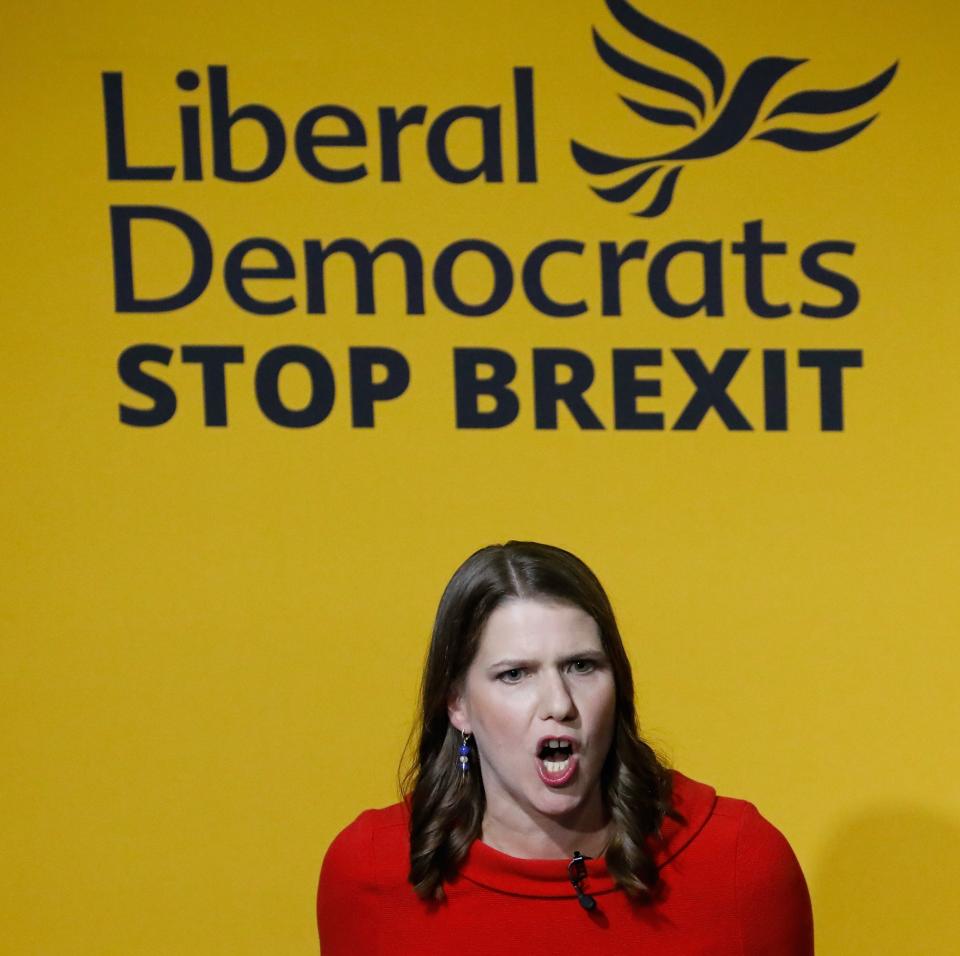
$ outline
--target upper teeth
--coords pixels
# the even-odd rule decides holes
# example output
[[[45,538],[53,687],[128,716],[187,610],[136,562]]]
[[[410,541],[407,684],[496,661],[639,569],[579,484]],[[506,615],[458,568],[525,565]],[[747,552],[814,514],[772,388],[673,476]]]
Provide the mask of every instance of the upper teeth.
[[[561,742],[556,739],[551,739],[546,742],[548,747],[555,749],[561,747]],[[566,742],[563,743],[566,745]]]

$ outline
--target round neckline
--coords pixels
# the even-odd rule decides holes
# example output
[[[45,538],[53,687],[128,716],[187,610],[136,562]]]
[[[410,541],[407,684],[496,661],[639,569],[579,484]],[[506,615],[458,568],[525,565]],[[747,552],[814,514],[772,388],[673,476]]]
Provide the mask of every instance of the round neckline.
[[[460,868],[459,875],[472,882],[487,888],[520,895],[550,897],[573,897],[577,895],[569,877],[568,868],[572,858],[545,858],[538,859],[514,857],[492,847],[478,839],[472,843],[466,859]],[[586,859],[587,876],[581,885],[584,891],[592,894],[611,892],[619,888],[607,869],[605,857]]]
[[[577,895],[570,881],[567,868],[572,859],[528,859],[511,856],[476,839],[471,845],[457,876],[483,887],[508,894],[539,897],[571,898]],[[664,819],[659,834],[647,837],[654,864],[660,870],[670,863],[698,834],[710,818],[718,798],[714,788],[689,778],[678,771],[672,769],[673,785],[672,805],[681,817],[679,821],[669,817]],[[587,876],[581,884],[584,891],[592,895],[620,890],[608,869],[605,856],[586,861]]]

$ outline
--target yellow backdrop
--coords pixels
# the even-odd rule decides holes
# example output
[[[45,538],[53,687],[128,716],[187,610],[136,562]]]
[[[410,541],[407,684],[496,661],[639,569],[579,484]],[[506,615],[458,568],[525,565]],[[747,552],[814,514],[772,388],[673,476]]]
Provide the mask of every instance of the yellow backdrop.
[[[570,143],[637,160],[682,149],[716,112],[709,71],[628,32],[601,2],[358,3],[21,5],[4,16],[3,469],[3,929],[0,950],[12,954],[287,954],[315,952],[314,893],[321,857],[335,833],[365,807],[390,803],[436,601],[452,570],[477,546],[514,537],[557,543],[583,556],[609,588],[636,671],[645,733],[685,773],[752,802],[790,838],[810,882],[820,954],[942,954],[956,951],[954,888],[960,881],[960,766],[957,755],[957,348],[956,5],[944,2],[643,2],[643,12],[711,49],[726,69],[721,104],[757,58],[806,58],[782,75],[731,149],[686,159],[668,209],[642,217],[672,159],[630,201],[606,202],[595,193],[649,166],[589,175],[575,162]],[[281,124],[286,149],[277,169],[259,181],[233,182],[215,173],[212,88],[227,83],[230,112],[257,103]],[[454,349],[494,349],[515,363],[516,418],[498,428],[457,427]],[[349,256],[306,266],[307,254],[349,237],[370,248],[394,238],[422,257],[423,309],[409,308],[398,254],[376,261],[374,309],[360,311]],[[210,282],[189,302],[167,311],[129,311],[130,302],[176,296],[195,265],[182,225],[188,215],[211,243]],[[572,244],[543,262],[542,289],[559,303],[586,303],[579,315],[551,316],[531,302],[522,278],[530,252],[558,239]],[[623,264],[620,314],[604,314],[600,245],[641,241],[647,256]],[[600,60],[591,27],[617,52],[685,82],[686,97],[628,79]],[[543,349],[596,373],[578,413],[550,400],[551,354]],[[239,170],[267,161],[265,129],[243,112],[219,147]],[[880,115],[850,140],[816,152],[752,138],[779,127],[824,135]],[[857,89],[898,61],[896,76],[867,102],[811,112],[802,92]],[[711,406],[676,352],[704,379],[740,354],[747,353]],[[788,314],[762,318],[744,290],[761,257],[765,300]],[[704,267],[714,312],[671,317],[662,306],[704,297]],[[781,251],[736,253],[751,222]],[[132,288],[123,302],[122,234],[131,217]],[[619,96],[673,113],[674,125],[636,115]],[[509,412],[504,390],[473,402],[474,413]],[[132,206],[176,210],[182,226],[133,215]],[[232,293],[224,274],[232,248],[255,237],[280,244],[232,253]],[[622,412],[615,416],[614,349],[634,363],[616,381]],[[261,315],[237,303],[242,294],[286,309]],[[372,428],[363,425],[364,398],[381,388]],[[802,313],[803,302],[847,313],[828,319]],[[410,385],[392,400],[385,393],[406,365]],[[425,121],[384,129],[417,104]],[[862,367],[818,370],[845,352]],[[495,251],[513,290],[493,286]],[[846,244],[806,261],[803,251],[822,242]],[[653,297],[647,279],[660,268],[668,289]],[[470,368],[462,367],[461,398],[470,412]],[[500,294],[489,315],[462,314]],[[170,179],[127,178],[168,166]],[[364,389],[364,358],[394,361],[374,367]]]

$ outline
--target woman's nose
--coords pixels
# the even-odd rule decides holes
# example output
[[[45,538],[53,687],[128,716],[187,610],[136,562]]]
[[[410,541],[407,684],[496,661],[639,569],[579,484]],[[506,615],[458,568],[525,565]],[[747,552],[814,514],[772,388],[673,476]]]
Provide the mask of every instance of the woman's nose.
[[[544,674],[541,686],[540,715],[543,719],[552,718],[556,720],[570,720],[576,715],[576,707],[572,696],[562,674],[548,671]]]

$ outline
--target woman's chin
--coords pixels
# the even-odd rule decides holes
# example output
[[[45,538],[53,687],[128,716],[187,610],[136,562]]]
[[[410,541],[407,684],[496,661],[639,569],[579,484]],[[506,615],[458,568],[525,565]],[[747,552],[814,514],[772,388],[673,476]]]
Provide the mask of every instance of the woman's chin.
[[[573,781],[562,788],[548,786],[540,782],[532,795],[532,802],[538,811],[548,816],[561,817],[576,811],[581,808],[586,800],[586,796],[578,782]]]

